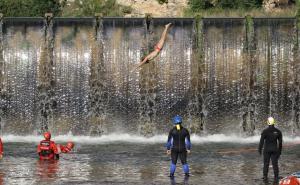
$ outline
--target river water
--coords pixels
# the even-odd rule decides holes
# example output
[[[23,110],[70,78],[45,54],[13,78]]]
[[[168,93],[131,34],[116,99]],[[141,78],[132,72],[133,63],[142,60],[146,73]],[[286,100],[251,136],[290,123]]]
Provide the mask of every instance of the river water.
[[[188,159],[190,166],[191,175],[188,179],[184,177],[180,163],[178,163],[174,181],[168,177],[169,171],[170,157],[166,155],[164,145],[167,136],[163,135],[147,138],[125,134],[112,134],[100,137],[78,136],[70,136],[72,135],[59,136],[52,138],[58,143],[64,143],[69,140],[75,141],[75,148],[70,154],[62,154],[59,161],[45,162],[39,161],[36,152],[36,147],[39,141],[43,137],[33,136],[20,136],[6,135],[2,137],[4,142],[5,152],[4,158],[0,162],[0,184],[116,184],[202,184],[217,185],[221,184],[242,185],[266,184],[261,180],[263,166],[262,159],[257,152],[257,148],[259,137],[257,136],[246,138],[232,135],[228,136],[220,134],[200,137],[198,136],[192,136],[193,147]],[[285,143],[284,148],[279,164],[281,176],[285,176],[291,173],[299,170],[300,145],[298,145],[300,138],[284,138]],[[271,164],[270,167],[269,178],[273,179],[273,174]]]

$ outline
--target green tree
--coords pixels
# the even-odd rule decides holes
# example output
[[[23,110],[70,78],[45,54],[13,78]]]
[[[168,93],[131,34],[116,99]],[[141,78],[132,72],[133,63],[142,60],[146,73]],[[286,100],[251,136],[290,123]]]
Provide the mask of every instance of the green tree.
[[[188,3],[190,7],[193,11],[197,11],[213,7],[213,5],[210,0],[189,0]]]
[[[262,1],[264,0],[189,0],[189,5],[191,10],[193,11],[197,11],[211,8],[216,7],[223,9],[241,9],[239,8],[245,9],[258,8],[262,6]]]
[[[61,1],[59,0],[0,0],[0,12],[4,14],[4,16],[9,16],[18,17],[22,16],[25,17],[44,16],[45,13],[50,12],[54,14],[54,16],[59,16],[61,13],[62,6],[63,6],[66,0]]]

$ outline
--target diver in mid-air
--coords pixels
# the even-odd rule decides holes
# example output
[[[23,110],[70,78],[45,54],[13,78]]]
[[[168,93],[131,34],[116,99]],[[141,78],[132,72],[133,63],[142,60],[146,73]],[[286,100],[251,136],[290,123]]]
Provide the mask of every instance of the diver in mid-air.
[[[179,157],[183,166],[183,170],[185,174],[185,176],[189,176],[189,167],[187,163],[187,156],[190,152],[191,146],[190,135],[188,130],[182,126],[182,117],[178,115],[176,115],[172,120],[174,127],[170,130],[166,146],[167,148],[167,154],[169,155],[171,154],[170,176],[173,179],[176,168],[176,165],[178,157]]]
[[[158,43],[155,45],[154,50],[145,57],[133,70],[133,71],[138,68],[145,64],[146,63],[154,59],[160,52],[164,45],[166,39],[167,33],[168,30],[172,23],[169,23],[165,25],[165,28]]]

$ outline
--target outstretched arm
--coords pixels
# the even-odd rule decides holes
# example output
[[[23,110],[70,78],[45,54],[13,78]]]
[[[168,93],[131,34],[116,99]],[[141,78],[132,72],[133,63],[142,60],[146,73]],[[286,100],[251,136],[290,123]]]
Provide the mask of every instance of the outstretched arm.
[[[151,53],[145,57],[132,71],[131,72],[135,71],[137,69],[147,62],[149,60]]]

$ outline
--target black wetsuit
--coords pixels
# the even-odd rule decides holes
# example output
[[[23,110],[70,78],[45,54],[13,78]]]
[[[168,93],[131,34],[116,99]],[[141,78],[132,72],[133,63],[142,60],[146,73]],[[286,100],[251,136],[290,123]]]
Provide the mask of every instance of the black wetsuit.
[[[264,153],[263,151],[264,157],[264,164],[263,173],[265,179],[266,177],[267,179],[270,160],[271,158],[274,172],[274,178],[278,179],[279,171],[278,164],[278,160],[281,154],[282,148],[282,134],[280,130],[276,128],[272,125],[267,128],[262,132],[259,145],[259,153],[263,152],[262,151],[263,146],[264,148]]]
[[[171,147],[171,156],[172,162],[175,166],[179,155],[182,165],[183,163],[183,165],[187,163],[187,150],[190,150],[191,144],[190,140],[190,136],[188,130],[180,125],[180,130],[176,130],[178,129],[175,127],[172,128],[169,133],[168,140],[167,148],[170,149]]]

